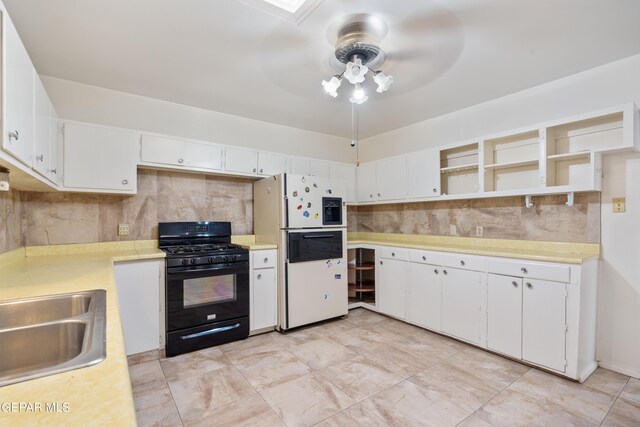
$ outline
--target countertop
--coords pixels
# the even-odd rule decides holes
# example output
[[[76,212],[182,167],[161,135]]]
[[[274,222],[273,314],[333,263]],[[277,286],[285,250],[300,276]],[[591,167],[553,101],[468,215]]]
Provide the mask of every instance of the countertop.
[[[276,244],[265,243],[257,241],[254,235],[233,235],[231,239],[233,244],[236,244],[246,249],[251,250],[257,250],[278,249]]]
[[[45,403],[57,402],[62,409],[64,403],[68,404],[68,412],[11,412],[0,409],[0,426],[53,425],[81,426],[86,425],[135,426],[136,420],[128,369],[113,269],[113,262],[145,259],[164,258],[166,254],[156,248],[157,241],[134,241],[78,245],[64,245],[23,248],[0,255],[0,300],[6,300],[94,289],[105,289],[107,293],[107,358],[97,365],[11,385],[0,388],[0,405],[8,403],[40,403],[44,409]]]
[[[348,245],[377,245],[460,253],[487,256],[491,256],[539,261],[579,264],[591,259],[597,259],[600,254],[600,244],[551,242],[517,240],[499,239],[471,238],[440,236],[412,235],[377,233],[349,232],[348,237]]]

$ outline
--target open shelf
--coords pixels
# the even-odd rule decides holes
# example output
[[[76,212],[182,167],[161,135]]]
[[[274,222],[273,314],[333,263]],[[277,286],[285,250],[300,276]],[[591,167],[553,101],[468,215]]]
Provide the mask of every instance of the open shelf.
[[[586,151],[598,151],[615,149],[617,147],[622,147],[624,142],[623,133],[623,120],[624,114],[622,111],[611,114],[594,118],[577,121],[547,128],[547,155],[568,154]]]
[[[547,158],[549,160],[558,160],[581,159],[587,159],[590,157],[591,153],[588,151],[579,151],[581,152],[568,153],[556,154],[548,155]]]
[[[349,263],[348,265],[348,269],[351,270],[360,270],[364,271],[369,270],[375,270],[375,264],[372,262],[366,262],[364,263],[359,263],[361,264],[355,263],[356,264]]]
[[[505,163],[495,164],[489,164],[484,166],[485,169],[502,169],[515,168],[523,166],[537,166],[539,162],[538,158],[533,160],[515,161]]]
[[[479,177],[478,173],[479,159],[479,143],[473,143],[442,150],[440,152],[441,190],[442,195],[474,193],[479,191]]]
[[[376,293],[375,278],[375,250],[363,248],[348,249],[348,290],[349,304],[367,303],[375,306]]]
[[[540,186],[540,133],[538,128],[512,135],[504,136],[485,140],[483,144],[484,172],[484,191],[488,192],[495,191],[504,191],[533,188]]]

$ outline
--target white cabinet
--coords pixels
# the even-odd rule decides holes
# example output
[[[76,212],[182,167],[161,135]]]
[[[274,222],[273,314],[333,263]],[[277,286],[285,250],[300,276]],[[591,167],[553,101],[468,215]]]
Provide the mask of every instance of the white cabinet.
[[[437,265],[433,265],[410,262],[408,265],[407,320],[412,323],[436,331],[441,331],[442,292],[441,285],[442,268]]]
[[[67,190],[77,189],[83,191],[126,193],[135,193],[137,175],[136,170],[138,149],[136,133],[129,131],[70,122],[65,122],[64,127],[64,185]]]
[[[35,71],[27,52],[23,45],[11,20],[6,12],[2,11],[5,41],[4,45],[5,49],[4,56],[5,100],[4,104],[5,108],[3,131],[3,148],[18,160],[31,167],[34,154],[34,77]]]
[[[476,344],[480,343],[482,284],[483,273],[481,272],[445,267],[443,271],[442,288],[442,331],[451,335]]]
[[[337,163],[333,162],[329,164],[329,174],[330,178],[342,179],[345,183],[346,187],[346,200],[348,203],[352,203],[356,202],[356,170],[355,165],[344,163]]]
[[[222,147],[218,145],[200,142],[191,141],[146,134],[141,135],[140,158],[141,162],[152,165],[219,171],[222,170]]]
[[[45,177],[49,177],[49,168],[52,133],[51,118],[51,107],[49,99],[45,89],[39,77],[34,76],[34,154],[33,169]]]
[[[321,160],[297,157],[292,157],[290,161],[291,165],[290,169],[292,174],[303,175],[310,175],[315,176],[330,177],[329,168],[329,162]]]
[[[567,285],[562,283],[530,279],[525,279],[523,291],[522,326],[522,359],[545,366],[558,371],[564,372],[566,367],[566,335],[567,331],[566,312]]]
[[[258,174],[265,176],[271,176],[286,172],[287,168],[287,160],[285,156],[277,154],[264,152],[258,152]]]
[[[250,287],[250,327],[251,331],[259,331],[268,328],[274,328],[277,323],[277,270],[276,266],[277,258],[277,250],[260,250],[251,252],[251,270],[252,268]]]
[[[439,150],[435,149],[430,149],[412,153],[407,156],[407,198],[417,198],[434,197],[440,195],[440,165]]]
[[[357,168],[357,202],[371,202],[375,201],[375,188],[376,170],[374,161],[369,163],[362,163]]]
[[[357,169],[357,198],[358,202],[372,202],[379,201],[398,200],[406,198],[406,187],[407,183],[406,168],[406,156],[399,156],[372,162],[361,164]]]
[[[399,260],[385,258],[379,261],[379,274],[376,292],[377,304],[379,311],[385,314],[401,319],[405,319],[406,315],[406,297],[407,275],[407,262]]]
[[[376,195],[378,200],[397,200],[406,198],[407,172],[406,156],[398,156],[376,161]]]
[[[487,345],[489,349],[518,358],[522,358],[522,278],[517,277],[489,274],[488,279],[487,317]]]
[[[236,172],[246,174],[257,174],[258,153],[256,151],[238,148],[227,147],[225,151],[225,170],[231,172]]]
[[[164,327],[163,312],[161,303],[164,299],[164,287],[163,276],[164,260],[147,260],[117,263],[114,266],[115,277],[118,294],[120,316],[124,335],[125,347],[127,355],[135,354],[147,351],[159,349],[162,345]]]
[[[50,103],[50,119],[49,123],[51,127],[50,132],[49,165],[48,176],[50,180],[56,184],[59,184],[62,173],[61,164],[62,166],[62,161],[59,157],[60,131],[59,118],[53,104]]]

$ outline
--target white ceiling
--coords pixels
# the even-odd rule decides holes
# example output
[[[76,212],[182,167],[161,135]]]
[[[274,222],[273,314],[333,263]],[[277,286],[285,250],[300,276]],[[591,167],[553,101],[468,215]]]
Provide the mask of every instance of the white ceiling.
[[[350,137],[350,106],[345,82],[336,100],[324,94],[320,82],[334,74],[333,45],[339,23],[351,14],[370,13],[378,16],[388,24],[388,33],[381,46],[388,54],[383,70],[395,76],[395,84],[384,94],[376,94],[370,86],[369,101],[360,108],[360,137],[367,137],[473,105],[622,58],[640,53],[640,0],[341,0],[323,0],[299,25],[238,0],[3,0],[40,74],[47,75],[222,112],[345,137]]]

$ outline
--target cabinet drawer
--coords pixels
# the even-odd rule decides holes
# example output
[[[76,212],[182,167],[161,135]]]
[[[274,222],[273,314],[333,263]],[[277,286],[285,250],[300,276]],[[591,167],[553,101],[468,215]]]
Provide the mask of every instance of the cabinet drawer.
[[[443,263],[444,255],[441,253],[423,250],[410,250],[409,254],[409,258],[411,262],[426,264],[436,265],[440,266],[444,264]]]
[[[407,261],[409,260],[409,249],[400,248],[386,247],[382,247],[380,250],[381,258],[392,259]]]
[[[258,251],[252,251],[253,261],[253,269],[269,268],[273,268],[276,266],[277,258],[277,250],[262,250]]]
[[[480,271],[485,271],[486,265],[486,259],[482,257],[470,255],[458,254],[444,254],[444,260],[443,265],[449,267],[453,267],[467,270]]]
[[[511,261],[507,260],[500,260],[488,259],[487,264],[488,272],[493,273],[528,278],[532,278],[553,281],[568,283],[570,282],[570,266],[558,265],[515,260]]]

